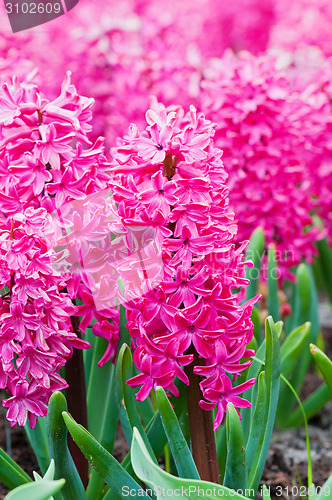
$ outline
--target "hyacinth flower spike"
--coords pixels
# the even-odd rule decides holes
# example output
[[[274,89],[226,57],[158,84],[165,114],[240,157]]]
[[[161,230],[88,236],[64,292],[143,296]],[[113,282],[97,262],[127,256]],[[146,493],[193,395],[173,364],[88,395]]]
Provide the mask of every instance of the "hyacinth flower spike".
[[[253,327],[250,317],[253,305],[259,297],[242,304],[246,269],[252,263],[244,261],[244,250],[248,242],[234,243],[237,227],[228,203],[228,189],[225,184],[227,176],[221,158],[222,152],[214,146],[213,139],[216,127],[192,106],[187,114],[180,106],[166,107],[152,98],[151,109],[146,113],[147,127],[141,132],[132,124],[128,137],[124,137],[112,151],[113,158],[111,187],[124,234],[130,235],[139,226],[143,232],[154,226],[156,236],[154,242],[160,259],[160,279],[152,285],[148,270],[153,269],[148,258],[141,262],[147,267],[137,272],[138,260],[132,259],[132,274],[127,271],[123,278],[127,310],[128,328],[134,341],[134,362],[141,373],[126,382],[133,387],[141,387],[136,396],[143,401],[154,387],[161,386],[176,397],[179,392],[174,384],[175,376],[186,384],[193,454],[202,478],[219,483],[219,476],[210,409],[217,407],[214,430],[220,425],[229,402],[242,409],[250,404],[238,396],[254,383],[254,378],[233,388],[232,383],[250,363],[253,351],[246,348],[253,336]],[[142,285],[134,276],[140,271]],[[236,288],[242,291],[235,293]]]

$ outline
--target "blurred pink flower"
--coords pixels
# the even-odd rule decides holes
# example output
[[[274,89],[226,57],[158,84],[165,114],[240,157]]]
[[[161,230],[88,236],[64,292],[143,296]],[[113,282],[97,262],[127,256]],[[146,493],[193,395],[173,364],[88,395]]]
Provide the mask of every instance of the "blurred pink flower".
[[[311,263],[316,252],[314,242],[322,236],[313,224],[312,212],[314,208],[313,191],[307,176],[307,169],[311,161],[313,144],[309,140],[314,109],[304,103],[303,99],[282,70],[278,70],[276,58],[266,55],[255,57],[248,53],[233,54],[230,50],[219,60],[211,61],[210,67],[206,69],[206,77],[202,82],[201,105],[207,115],[217,123],[215,142],[224,152],[224,160],[225,168],[229,175],[228,184],[230,191],[231,205],[235,212],[239,230],[236,241],[247,240],[258,226],[263,228],[267,247],[272,241],[276,246],[277,263],[282,279],[294,279],[291,270],[304,259]]]

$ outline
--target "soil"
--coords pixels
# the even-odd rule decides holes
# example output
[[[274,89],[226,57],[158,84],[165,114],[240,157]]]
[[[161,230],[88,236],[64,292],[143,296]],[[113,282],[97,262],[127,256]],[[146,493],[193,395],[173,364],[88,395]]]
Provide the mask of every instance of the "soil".
[[[308,482],[307,471],[308,463],[305,430],[302,426],[299,430],[293,429],[278,431],[274,431],[269,450],[268,456],[261,483],[269,487],[272,500],[284,499],[291,500],[299,498],[298,489],[301,485],[306,486]],[[322,486],[328,478],[332,472],[332,401],[330,401],[321,411],[310,420],[308,426],[311,451],[313,481],[316,486]],[[332,360],[332,338],[331,317],[331,307],[323,309],[324,315],[321,319],[323,337],[325,344],[325,352]],[[301,402],[323,382],[316,372],[312,369],[307,375],[300,397]]]
[[[292,429],[274,432],[269,451],[268,456],[261,483],[267,485],[270,489],[271,500],[284,499],[291,500],[301,498],[297,492],[301,485],[308,485],[307,468],[308,464],[307,457],[305,428],[301,428],[297,430]],[[332,403],[330,402],[315,418],[311,420],[308,427],[310,440],[312,465],[313,480],[316,486],[322,486],[332,472]]]
[[[300,498],[296,491],[302,485],[307,485],[307,457],[305,431],[303,427],[297,430],[292,429],[274,432],[269,451],[268,456],[261,483],[267,485],[270,490],[271,500],[285,499],[290,500]],[[316,486],[322,486],[332,472],[332,401],[309,422],[309,430],[313,475],[313,479]],[[16,425],[11,431],[12,453],[13,458],[30,476],[34,470],[39,472],[37,461],[28,443],[23,430]],[[119,426],[113,454],[120,462],[129,450],[123,434]],[[312,370],[307,376],[305,383],[305,389],[301,394],[302,400],[321,384],[321,378]],[[323,332],[326,353],[332,358],[332,328],[324,327]],[[4,411],[0,412],[0,446],[5,450],[5,420]],[[0,500],[4,499],[9,490],[0,482]],[[262,498],[258,492],[257,499]]]

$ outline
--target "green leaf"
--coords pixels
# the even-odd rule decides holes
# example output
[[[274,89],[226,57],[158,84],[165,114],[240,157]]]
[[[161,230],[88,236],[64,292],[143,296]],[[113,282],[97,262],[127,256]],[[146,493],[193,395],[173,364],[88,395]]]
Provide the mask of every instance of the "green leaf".
[[[247,375],[246,380],[253,378],[257,379],[262,369],[264,362],[266,351],[266,340],[265,338],[256,352],[253,362],[250,366]],[[242,423],[244,433],[245,441],[248,441],[251,423],[252,414],[253,414],[252,408],[245,408],[241,409]],[[243,398],[253,402],[254,390],[255,385],[243,394]],[[260,361],[261,363],[257,362]]]
[[[277,334],[278,339],[281,339],[281,337],[283,330],[284,325],[283,321],[279,321],[275,323],[275,327]]]
[[[295,298],[294,312],[292,316],[293,318],[293,329],[303,324],[307,321],[310,321],[311,325],[310,335],[309,338],[310,342],[316,342],[319,332],[318,301],[317,292],[313,275],[312,268],[306,264],[300,264],[296,272],[297,280]],[[310,359],[309,352],[307,354]]]
[[[310,322],[306,322],[304,325],[300,326],[291,332],[286,338],[282,345],[280,350],[281,356],[281,370],[284,376],[287,377],[293,372],[296,366],[296,363],[300,357],[307,342],[311,326]]]
[[[49,440],[49,446],[50,456],[54,459],[55,465],[55,477],[58,479],[63,478],[67,481],[62,491],[64,500],[86,500],[86,494],[81,480],[69,451],[67,441],[68,432],[62,416],[62,412],[67,410],[67,405],[65,397],[61,392],[56,392],[52,394],[49,402],[47,420],[47,429]]]
[[[127,344],[129,347],[131,343],[131,337],[129,331],[126,326],[127,322],[126,313],[126,309],[121,303],[120,308],[120,339],[118,352],[119,352],[123,344]],[[119,282],[121,280],[118,280],[118,284]],[[122,286],[123,288],[123,283]]]
[[[257,450],[261,436],[264,430],[265,410],[266,394],[265,375],[264,371],[260,373],[258,381],[258,392],[255,407],[253,414],[249,436],[246,449],[246,455],[248,464],[253,463],[254,457],[257,451]]]
[[[155,410],[153,406],[151,397],[149,397],[142,401],[138,401],[136,398],[135,404],[139,415],[141,420],[144,427],[149,423],[155,412]],[[134,375],[139,373],[139,370],[135,369],[134,371]]]
[[[51,497],[61,490],[65,483],[66,482],[62,479],[54,481],[44,481],[32,482],[18,487],[13,490],[7,495],[6,494],[5,500],[50,500]]]
[[[103,496],[103,491],[105,488],[105,482],[101,476],[93,469],[87,486],[86,493],[88,500],[100,500]]]
[[[1,448],[0,447],[0,481],[6,486],[10,489],[14,488],[32,481],[31,477]]]
[[[121,368],[122,358],[118,355],[115,367],[109,361],[106,365],[110,365],[108,379],[106,371],[98,371],[95,376],[95,383],[104,385],[105,393],[104,408],[100,410],[100,415],[98,421],[98,414],[95,413],[96,422],[99,426],[97,437],[98,442],[108,451],[112,454],[114,446],[115,438],[120,411],[124,409],[121,403],[122,397]],[[96,500],[101,496],[104,486],[104,482],[96,470],[93,470],[87,488],[87,495],[89,499]],[[105,376],[108,383],[104,384],[101,376]],[[96,367],[100,370],[104,367]],[[99,393],[97,397],[102,396]],[[104,401],[101,398],[101,403]],[[91,411],[88,413],[91,415]]]
[[[92,332],[92,328],[90,325],[86,330],[85,337],[84,335],[84,340],[85,340],[90,343],[91,347],[88,349],[83,349],[84,370],[86,383],[86,387],[88,388],[94,353],[94,346],[97,339],[97,338]],[[76,305],[81,305],[79,300],[77,298],[76,301]]]
[[[100,442],[104,427],[105,415],[108,411],[108,405],[110,394],[112,391],[112,374],[115,366],[110,362],[104,364],[102,367],[98,366],[98,362],[104,353],[107,346],[107,342],[103,337],[99,337],[95,340],[88,387],[87,388],[87,404],[89,428]]]
[[[149,424],[146,428],[146,434],[149,442],[151,446],[154,451],[154,456],[158,456],[163,452],[164,447],[167,443],[167,438],[164,429],[159,411],[157,411]],[[175,410],[175,404],[174,407]]]
[[[125,343],[120,350],[119,354],[119,358],[122,361],[121,366],[121,376],[123,397],[126,410],[128,415],[129,421],[132,427],[137,427],[143,437],[145,443],[153,460],[158,463],[150,443],[147,437],[138,414],[135,402],[135,393],[132,388],[130,388],[126,382],[132,377],[133,373],[133,368],[132,355],[130,349]]]
[[[127,442],[128,446],[131,446],[132,436],[132,428],[130,423],[129,420],[127,412],[123,405],[120,408],[120,421],[123,433]]]
[[[40,476],[37,472],[33,471],[34,480],[37,482],[38,481],[50,481],[54,480],[55,472],[55,464],[53,459],[52,458],[49,466],[44,476],[45,477]]]
[[[179,477],[196,479],[200,479],[197,469],[186,441],[181,430],[178,420],[164,391],[161,387],[157,387],[156,394],[157,402],[163,425],[168,441],[169,446],[179,475]]]
[[[167,442],[167,440],[162,423],[159,411],[157,411],[145,429],[149,443],[154,451],[155,456],[160,456]],[[186,411],[186,389],[183,383],[178,381],[175,381],[179,391],[179,397],[174,399],[174,411],[180,420]],[[131,453],[129,452],[124,459],[121,464],[126,471],[130,474],[135,475],[131,461]],[[116,497],[112,490],[109,490],[106,494],[103,500],[114,500]]]
[[[266,336],[265,374],[266,392],[266,407],[262,433],[259,440],[259,444],[252,464],[249,473],[249,477],[248,481],[249,487],[257,491],[266,460],[273,429],[277,407],[280,382],[280,371],[281,367],[280,354],[280,345],[276,329],[272,318],[269,316],[266,320],[265,326]]]
[[[268,313],[273,317],[274,321],[279,321],[280,317],[279,309],[278,286],[278,269],[276,264],[275,251],[275,245],[270,243],[268,253],[268,297],[267,299]]]
[[[93,395],[97,398],[101,398],[100,401],[104,403],[103,408],[99,404],[100,413],[98,421],[98,414],[88,409],[89,415],[94,414],[95,421],[99,426],[97,437],[98,442],[108,451],[112,453],[113,451],[119,416],[121,406],[122,392],[121,380],[117,375],[117,367],[108,362],[106,365],[110,365],[108,369],[103,371],[104,367],[97,367],[100,371],[90,378],[92,382],[94,380],[95,384],[101,384],[104,388],[104,396],[100,393]],[[104,481],[96,471],[92,470],[91,476],[87,488],[86,492],[88,499],[97,500],[101,497],[104,486]],[[102,379],[103,375],[107,381],[106,385]],[[119,357],[116,363],[119,364]]]
[[[310,344],[310,350],[319,369],[332,395],[332,362],[327,355],[323,352],[314,344]]]
[[[302,262],[298,267],[296,273],[296,278],[297,280],[295,292],[295,301],[294,308],[292,316],[292,321],[293,329],[309,320],[310,316],[311,292],[311,284],[310,280],[309,269],[307,265]]]
[[[218,462],[220,477],[220,481],[222,484],[225,472],[227,453],[227,445],[226,424],[224,423],[219,426],[215,432],[215,436],[217,452]]]
[[[295,289],[295,296],[293,308],[292,323],[292,328],[294,329],[308,321],[311,323],[310,331],[307,339],[303,346],[302,352],[299,358],[290,380],[297,393],[299,393],[303,385],[304,380],[312,361],[309,349],[309,343],[316,343],[318,338],[319,332],[318,303],[317,293],[314,279],[311,267],[306,264],[299,264],[296,274],[297,281]],[[293,408],[295,401],[294,395],[286,387],[280,395],[279,408],[279,416],[284,411],[288,410]]]
[[[142,489],[109,452],[99,444],[93,436],[82,426],[78,424],[69,413],[63,412],[63,417],[66,425],[72,437],[83,453],[91,464],[98,472],[115,494],[122,498],[123,490],[122,488],[125,484],[131,490],[135,491],[135,495],[150,498]]]
[[[39,418],[33,430],[30,427],[29,422],[25,423],[24,429],[38,462],[40,468],[42,473],[44,474],[49,466],[50,460],[48,449],[48,445],[46,425],[46,417],[39,417]]]
[[[258,346],[259,345],[260,345],[263,339],[262,340],[260,314],[258,308],[254,307],[251,314],[251,319],[253,323],[254,328],[253,329],[253,338],[255,338]]]
[[[265,240],[263,230],[259,227],[252,233],[248,247],[247,247],[245,259],[248,260],[252,260],[254,264],[254,268],[247,268],[246,278],[250,279],[250,283],[246,289],[246,298],[247,300],[256,296],[257,295],[261,264],[265,248]]]
[[[149,441],[154,451],[155,456],[159,456],[163,451],[164,447],[167,443],[167,439],[164,430],[159,412],[157,411],[149,424],[146,428],[146,433]],[[126,471],[131,475],[135,475],[132,467],[131,460],[131,456],[130,451],[123,460],[121,464]],[[107,493],[105,499],[105,500],[109,500]],[[131,435],[130,443],[131,445],[132,437]],[[110,498],[114,498],[111,495]]]
[[[319,260],[322,271],[322,275],[324,279],[327,291],[331,302],[332,302],[332,253],[329,245],[326,238],[316,242],[317,247],[319,252]]]
[[[220,498],[241,500],[245,500],[245,497],[227,487],[204,481],[180,478],[170,475],[153,462],[142,438],[135,427],[134,430],[131,452],[133,467],[137,475],[143,482],[149,486],[156,495],[157,499],[168,498],[182,498],[187,496],[192,500],[199,500],[203,497],[206,499],[215,499]]]
[[[228,487],[237,491],[241,490],[244,491],[247,485],[248,474],[245,447],[244,437],[241,422],[237,413],[232,403],[228,403],[227,408],[226,426],[227,442],[227,455],[224,479],[223,484]]]

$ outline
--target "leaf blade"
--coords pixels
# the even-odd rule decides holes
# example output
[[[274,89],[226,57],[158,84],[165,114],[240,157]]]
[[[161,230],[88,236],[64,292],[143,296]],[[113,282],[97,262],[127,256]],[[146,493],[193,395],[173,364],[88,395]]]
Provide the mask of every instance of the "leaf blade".
[[[247,476],[248,476],[246,455],[244,437],[241,422],[233,404],[228,403],[227,408],[226,424],[227,444],[227,454],[225,472],[223,484],[228,487],[237,491],[246,489],[247,483]]]
[[[266,395],[266,412],[264,422],[264,428],[259,442],[259,446],[249,473],[248,486],[257,491],[264,467],[272,434],[277,408],[280,384],[281,367],[280,352],[280,346],[277,332],[273,320],[270,316],[266,320],[266,344],[265,367]]]
[[[168,441],[169,446],[172,453],[179,476],[185,478],[200,479],[197,469],[186,441],[181,430],[180,426],[174,411],[172,408],[164,390],[159,386],[156,391],[156,395],[158,407],[163,425]]]
[[[52,394],[49,402],[47,420],[47,429],[49,440],[50,457],[54,459],[55,465],[55,476],[57,479],[64,478],[66,482],[63,488],[62,493],[64,500],[86,500],[85,490],[73,460],[68,449],[67,438],[68,432],[62,416],[62,412],[67,410],[67,405],[65,397],[61,392],[56,392]]]
[[[63,417],[66,425],[70,433],[74,440],[93,467],[96,469],[113,491],[121,497],[122,491],[122,486],[125,484],[135,491],[137,495],[150,498],[131,476],[125,470],[111,454],[97,442],[97,441],[87,430],[76,422],[69,413],[63,411]]]
[[[10,489],[14,488],[32,481],[30,477],[1,447],[0,449],[0,481],[6,486]]]
[[[51,496],[52,496],[59,492],[64,485],[66,480],[61,479],[54,481],[44,481],[32,482],[18,487],[13,490],[7,495],[6,494],[5,500],[49,500]]]
[[[134,427],[131,451],[133,467],[137,476],[155,492],[158,499],[165,498],[179,498],[179,493],[183,487],[188,492],[191,500],[198,500],[202,498],[201,494],[204,489],[204,498],[211,499],[222,497],[226,499],[246,500],[245,497],[239,494],[235,491],[223,486],[205,481],[174,477],[163,470],[153,462],[142,438],[136,428]],[[161,484],[164,489],[164,495],[161,489]],[[215,494],[212,493],[214,488]],[[210,490],[212,494],[208,494]]]

